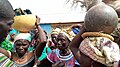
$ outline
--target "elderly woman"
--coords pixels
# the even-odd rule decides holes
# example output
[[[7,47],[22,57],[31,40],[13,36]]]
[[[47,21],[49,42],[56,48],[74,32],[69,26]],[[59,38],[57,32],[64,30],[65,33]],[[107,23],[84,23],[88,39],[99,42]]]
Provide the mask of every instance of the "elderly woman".
[[[49,46],[52,50],[57,48],[57,39],[58,35],[61,30],[60,28],[54,28],[56,29],[52,30],[51,35],[51,41],[49,41]]]
[[[32,67],[34,65],[35,61],[35,57],[33,53],[34,52],[29,52],[28,49],[30,45],[31,39],[31,35],[28,33],[22,33],[18,34],[15,38],[14,46],[15,48],[15,52],[12,53],[11,58],[17,65],[17,66],[21,66],[19,67],[23,66],[26,67],[27,66]],[[28,61],[29,61],[29,62],[28,63]]]
[[[72,53],[69,48],[69,43],[70,43],[72,39],[73,38],[69,36],[68,33],[64,32],[66,31],[62,31],[58,33],[57,42],[57,49],[53,50],[52,51],[49,55],[48,53],[48,56],[44,59],[41,61],[39,66],[44,67],[44,65],[47,65],[49,67],[51,66],[56,67],[64,67],[62,66],[69,67],[75,67],[80,65],[76,62],[76,61]]]
[[[44,50],[41,48],[41,45],[45,45],[46,43],[46,36],[44,32],[40,26],[39,25],[40,18],[37,17],[36,26],[38,30],[38,34],[39,32],[38,37],[38,41],[35,42],[37,42],[37,46],[34,50],[30,51],[28,49],[31,43],[31,37],[30,33],[21,33],[17,35],[16,35],[14,43],[15,50],[16,51],[11,53],[11,58],[15,63],[18,67],[32,67],[36,64],[34,63],[38,61],[36,59],[41,55],[38,55],[42,53],[38,51],[40,50]]]

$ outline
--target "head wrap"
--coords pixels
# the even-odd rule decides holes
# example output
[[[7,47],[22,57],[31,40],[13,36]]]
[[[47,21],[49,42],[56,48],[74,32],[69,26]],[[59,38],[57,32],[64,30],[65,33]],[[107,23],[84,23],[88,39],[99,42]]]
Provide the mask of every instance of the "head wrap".
[[[14,29],[13,29],[9,32],[10,36],[12,34],[19,34],[17,33],[19,32]]]
[[[53,34],[57,34],[62,30],[59,28],[55,28],[57,29],[52,30],[51,35]]]
[[[31,34],[29,33],[18,33],[20,34],[16,35],[14,43],[16,40],[23,39],[28,40],[30,43],[31,39]]]
[[[68,29],[62,29],[62,31],[58,32],[64,34],[71,42],[72,40],[75,36],[76,36],[73,31],[72,31]]]
[[[75,36],[76,36],[74,32],[73,32],[71,28],[63,29],[58,28],[54,29],[51,33],[51,35],[54,34],[59,34],[61,33],[64,34],[71,42],[72,40],[74,37]]]
[[[18,34],[20,33],[14,29],[12,29],[9,33],[7,37],[8,40],[10,40],[10,35],[15,34],[14,37]]]
[[[84,39],[81,43],[79,48],[81,52],[87,56],[88,56],[95,61],[96,61],[103,64],[107,66],[111,66],[114,64],[112,63],[120,60],[119,47],[116,43],[105,37],[88,37]]]

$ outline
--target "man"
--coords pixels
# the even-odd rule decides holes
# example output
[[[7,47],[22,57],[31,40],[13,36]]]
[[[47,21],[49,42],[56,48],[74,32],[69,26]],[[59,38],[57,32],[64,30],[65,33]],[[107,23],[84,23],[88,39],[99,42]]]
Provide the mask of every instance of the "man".
[[[12,22],[13,24],[13,19],[15,14],[11,5],[8,0],[0,0],[0,45],[6,38],[8,33],[9,33]],[[14,63],[9,59],[9,52],[5,50],[2,48],[0,48],[0,67],[16,67]]]

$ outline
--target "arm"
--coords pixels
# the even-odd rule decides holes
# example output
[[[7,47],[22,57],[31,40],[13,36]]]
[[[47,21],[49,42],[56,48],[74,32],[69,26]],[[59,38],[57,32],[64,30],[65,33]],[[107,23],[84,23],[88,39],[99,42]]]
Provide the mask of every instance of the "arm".
[[[46,67],[44,66],[51,67],[62,67],[66,64],[65,63],[63,60],[62,62],[58,60],[60,59],[57,59],[57,56],[55,52],[53,50],[51,53],[47,55],[47,57],[40,61],[38,62],[40,63],[38,63],[40,67]]]
[[[39,61],[38,65],[39,63],[38,67],[44,67],[44,66],[48,67],[52,67],[52,62],[51,62],[46,58],[48,57],[44,58],[43,60]]]
[[[37,17],[36,24],[37,30],[38,28],[38,33],[39,33],[38,37],[40,41],[40,43],[46,42],[47,40],[46,35],[40,25],[39,26],[40,19],[41,18]]]
[[[41,55],[43,50],[46,45],[47,39],[46,40],[46,35],[42,29],[39,24],[40,20],[40,19],[41,18],[37,17],[36,26],[38,30],[38,32],[39,36],[38,34],[39,43],[37,43],[37,46],[35,51],[36,57],[37,58]]]
[[[0,47],[0,53],[1,53],[8,57],[8,58],[12,58],[11,57],[10,53],[6,50]]]
[[[84,25],[81,29],[81,30],[74,38],[70,44],[70,48],[74,56],[79,63],[81,63],[81,62],[80,59],[81,61],[80,56],[81,56],[80,53],[79,48],[81,41],[82,43],[83,38],[80,36],[85,32],[85,28]]]

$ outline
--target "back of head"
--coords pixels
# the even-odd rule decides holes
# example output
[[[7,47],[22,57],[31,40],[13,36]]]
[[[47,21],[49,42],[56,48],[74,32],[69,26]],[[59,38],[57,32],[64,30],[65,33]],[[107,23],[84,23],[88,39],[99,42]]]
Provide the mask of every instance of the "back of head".
[[[87,31],[94,32],[98,32],[102,31],[102,32],[110,34],[112,31],[113,33],[113,31],[117,26],[118,20],[118,16],[115,10],[111,7],[103,3],[100,3],[90,8],[86,14],[85,19],[85,26]]]
[[[13,8],[8,0],[0,0],[0,18],[8,18],[6,19],[10,18],[8,19],[13,19],[15,14]]]

